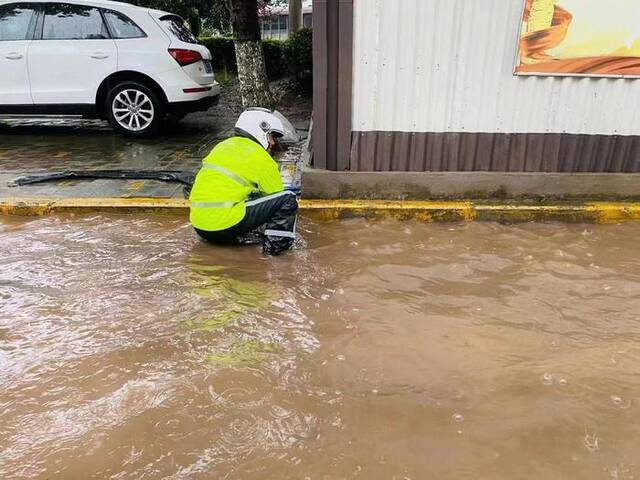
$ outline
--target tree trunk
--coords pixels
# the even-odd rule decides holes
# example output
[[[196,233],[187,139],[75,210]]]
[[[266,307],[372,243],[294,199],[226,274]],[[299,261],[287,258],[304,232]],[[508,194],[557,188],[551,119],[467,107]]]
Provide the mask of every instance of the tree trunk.
[[[269,86],[259,25],[257,0],[232,0],[232,20],[241,96],[244,107],[263,107],[272,108],[273,100]]]
[[[291,34],[296,32],[302,29],[303,23],[303,19],[302,0],[289,0],[289,33]]]

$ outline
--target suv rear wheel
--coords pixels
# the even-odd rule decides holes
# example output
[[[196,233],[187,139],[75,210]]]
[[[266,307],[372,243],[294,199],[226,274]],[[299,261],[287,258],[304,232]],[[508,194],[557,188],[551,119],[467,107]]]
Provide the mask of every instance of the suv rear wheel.
[[[124,82],[118,84],[110,90],[107,96],[105,108],[110,125],[117,131],[129,137],[142,137],[152,135],[158,132],[164,117],[164,104],[153,91],[141,83],[133,82]]]

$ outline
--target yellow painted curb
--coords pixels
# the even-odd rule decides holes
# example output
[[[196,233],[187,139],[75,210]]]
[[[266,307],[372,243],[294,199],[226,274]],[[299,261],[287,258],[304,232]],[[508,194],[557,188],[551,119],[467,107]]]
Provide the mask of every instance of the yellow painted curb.
[[[640,220],[640,203],[608,202],[533,204],[520,202],[496,204],[470,201],[368,201],[350,200],[330,201],[316,200],[306,201],[302,200],[301,209],[307,214],[316,218],[329,220],[352,217],[410,219],[422,221],[501,221],[506,222],[557,221],[576,222],[613,223],[628,220]]]
[[[300,208],[304,215],[323,220],[333,220],[358,217],[381,219],[415,220],[428,222],[439,221],[491,221],[514,222],[547,221],[610,223],[631,220],[640,220],[640,203],[608,202],[533,204],[521,202],[495,204],[495,203],[468,201],[399,201],[357,200],[300,200]],[[182,199],[124,198],[76,198],[62,199],[40,198],[0,198],[0,214],[11,215],[39,216],[60,212],[109,212],[126,213],[133,212],[186,214],[189,207],[189,201]]]
[[[101,211],[113,211],[122,212],[143,211],[147,212],[152,211],[188,211],[189,204],[188,200],[178,199],[132,198],[62,198],[58,199],[33,197],[35,198],[0,198],[0,214],[9,215],[40,216],[58,212]]]
[[[474,220],[474,203],[469,201],[391,201],[369,200],[301,200],[300,207],[305,214],[323,220],[333,220],[352,217],[381,218],[392,218],[400,220],[410,219],[429,222],[436,221],[463,221]]]

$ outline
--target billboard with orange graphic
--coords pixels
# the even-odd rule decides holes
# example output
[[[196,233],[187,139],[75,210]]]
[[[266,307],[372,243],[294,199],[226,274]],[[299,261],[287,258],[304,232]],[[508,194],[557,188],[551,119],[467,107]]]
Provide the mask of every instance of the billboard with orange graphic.
[[[516,74],[527,75],[554,75],[621,76],[640,77],[640,0],[525,0],[525,4],[517,63],[515,70]]]

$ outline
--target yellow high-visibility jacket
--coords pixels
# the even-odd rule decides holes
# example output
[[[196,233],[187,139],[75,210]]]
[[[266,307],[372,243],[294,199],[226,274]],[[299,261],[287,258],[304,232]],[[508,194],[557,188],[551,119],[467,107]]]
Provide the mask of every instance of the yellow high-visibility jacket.
[[[193,227],[205,231],[222,231],[240,223],[246,215],[245,201],[253,194],[268,195],[280,192],[284,189],[277,164],[262,146],[250,139],[242,137],[232,137],[218,144],[204,160],[203,165],[196,177],[190,196],[190,220]]]

